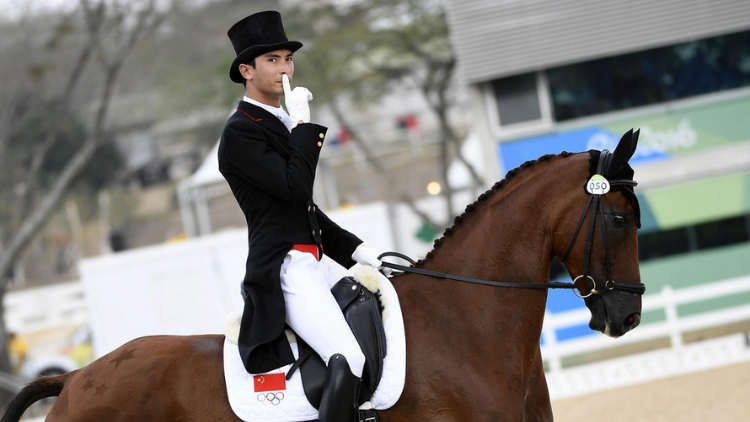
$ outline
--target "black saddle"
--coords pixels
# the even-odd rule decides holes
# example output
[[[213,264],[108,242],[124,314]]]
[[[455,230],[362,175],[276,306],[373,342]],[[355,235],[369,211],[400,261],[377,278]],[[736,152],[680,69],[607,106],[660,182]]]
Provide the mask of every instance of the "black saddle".
[[[359,400],[359,404],[366,402],[372,397],[381,379],[383,368],[383,361],[386,354],[386,341],[382,318],[382,309],[379,301],[375,295],[351,277],[344,277],[335,284],[331,290],[345,317],[366,358],[366,362],[363,371],[362,384]],[[318,409],[320,405],[323,387],[327,372],[326,364],[320,357],[303,339],[297,336],[299,357],[292,366],[286,376],[288,381],[298,368],[301,373],[304,392],[311,405]]]

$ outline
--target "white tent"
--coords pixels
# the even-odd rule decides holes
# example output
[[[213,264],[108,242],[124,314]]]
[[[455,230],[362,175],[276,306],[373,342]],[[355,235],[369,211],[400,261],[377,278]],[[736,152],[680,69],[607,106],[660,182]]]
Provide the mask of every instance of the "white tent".
[[[211,233],[211,227],[208,201],[214,197],[226,194],[228,188],[225,181],[218,168],[218,151],[219,141],[216,144],[193,175],[179,182],[177,191],[184,229],[187,235],[191,237],[204,235]]]

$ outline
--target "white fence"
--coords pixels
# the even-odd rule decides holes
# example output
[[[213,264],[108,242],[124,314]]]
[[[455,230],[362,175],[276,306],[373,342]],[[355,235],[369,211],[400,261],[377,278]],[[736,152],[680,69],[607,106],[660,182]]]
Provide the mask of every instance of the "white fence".
[[[82,284],[76,281],[8,292],[4,297],[5,319],[6,326],[9,331],[23,333],[48,329],[68,325],[78,325],[86,323],[89,319],[84,290]]]
[[[666,320],[654,323],[645,323],[617,340],[598,334],[560,341],[556,335],[556,330],[588,324],[590,316],[588,309],[583,308],[557,313],[547,313],[544,320],[542,353],[552,372],[561,370],[564,358],[584,353],[662,338],[669,338],[672,348],[677,350],[683,347],[682,333],[713,327],[717,327],[750,319],[750,303],[728,308],[682,317],[678,315],[677,306],[750,292],[750,276],[676,290],[666,285],[659,294],[644,296],[642,312],[664,309]],[[16,292],[10,292],[5,296],[6,324],[11,331],[26,332],[68,324],[80,324],[88,322],[89,317],[83,285],[76,282]]]
[[[565,312],[546,314],[544,319],[542,355],[549,365],[549,373],[553,374],[562,370],[562,362],[563,358],[606,349],[663,338],[669,338],[672,350],[678,352],[684,348],[683,333],[750,320],[750,303],[740,305],[688,316],[680,317],[678,313],[678,306],[710,300],[750,292],[750,277],[743,277],[675,290],[666,285],[659,294],[643,297],[643,312],[663,309],[666,316],[665,321],[643,324],[619,339],[613,339],[600,334],[562,341],[557,341],[556,330],[587,324],[590,318],[590,313],[587,308],[583,308]]]

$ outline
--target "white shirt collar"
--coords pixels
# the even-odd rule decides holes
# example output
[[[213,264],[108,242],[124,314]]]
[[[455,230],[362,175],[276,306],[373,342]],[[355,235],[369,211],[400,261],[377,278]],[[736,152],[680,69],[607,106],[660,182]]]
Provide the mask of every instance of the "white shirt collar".
[[[287,129],[291,132],[292,128],[292,122],[290,117],[285,110],[281,107],[275,107],[265,104],[261,103],[246,96],[243,96],[243,101],[244,101],[262,108],[264,109],[281,120],[281,122],[285,125]]]

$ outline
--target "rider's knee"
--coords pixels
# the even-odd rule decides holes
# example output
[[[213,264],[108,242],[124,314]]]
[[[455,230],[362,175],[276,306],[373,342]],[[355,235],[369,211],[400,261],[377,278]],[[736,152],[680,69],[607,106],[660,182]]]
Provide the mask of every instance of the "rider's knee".
[[[358,346],[356,350],[355,349],[340,352],[346,359],[352,373],[356,376],[361,378],[362,376],[366,358]]]

